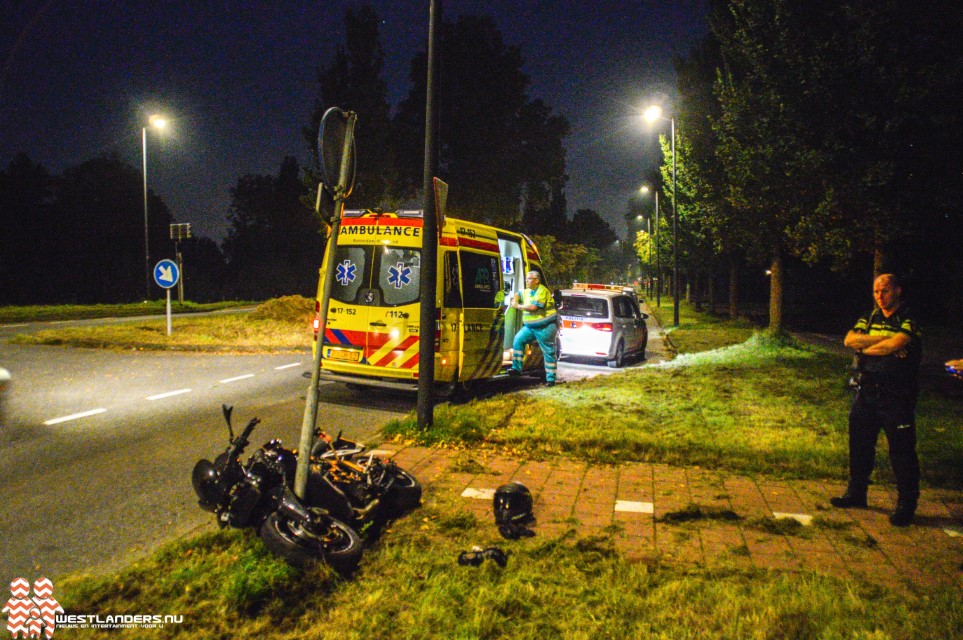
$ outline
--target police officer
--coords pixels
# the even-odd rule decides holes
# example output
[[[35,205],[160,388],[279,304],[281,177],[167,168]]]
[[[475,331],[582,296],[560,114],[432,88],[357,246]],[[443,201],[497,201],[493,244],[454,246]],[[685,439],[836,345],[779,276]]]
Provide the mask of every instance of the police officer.
[[[516,335],[513,342],[512,367],[509,371],[510,375],[516,376],[521,374],[525,346],[537,340],[543,355],[547,386],[554,386],[556,381],[557,362],[556,347],[557,323],[556,305],[552,294],[549,289],[540,283],[540,274],[536,271],[529,271],[526,276],[526,287],[512,300],[512,307],[521,310],[523,327]]]
[[[867,487],[875,462],[875,451],[879,430],[885,431],[889,446],[890,461],[896,478],[898,497],[896,508],[889,518],[894,526],[908,526],[913,520],[919,496],[920,470],[916,447],[915,406],[918,393],[918,373],[922,348],[920,330],[911,312],[902,301],[902,288],[894,274],[883,274],[875,279],[873,289],[876,308],[859,319],[853,329],[845,337],[844,344],[855,351],[852,385],[856,389],[849,419],[849,483],[845,494],[830,500],[833,506],[843,508],[865,508],[867,504]]]

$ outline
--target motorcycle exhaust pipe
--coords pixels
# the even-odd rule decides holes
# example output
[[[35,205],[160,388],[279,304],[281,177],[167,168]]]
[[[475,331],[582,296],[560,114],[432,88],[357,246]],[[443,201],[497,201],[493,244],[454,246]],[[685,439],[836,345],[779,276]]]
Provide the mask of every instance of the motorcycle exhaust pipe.
[[[380,499],[376,498],[365,507],[360,509],[356,508],[352,510],[355,515],[355,519],[359,521],[363,521],[367,519],[370,513],[376,509],[380,503]]]

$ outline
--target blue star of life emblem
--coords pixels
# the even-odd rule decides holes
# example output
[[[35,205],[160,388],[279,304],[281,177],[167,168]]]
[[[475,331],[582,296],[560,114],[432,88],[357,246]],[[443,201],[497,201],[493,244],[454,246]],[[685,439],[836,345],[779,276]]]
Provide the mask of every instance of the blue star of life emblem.
[[[356,266],[346,259],[344,262],[337,265],[336,272],[336,278],[342,286],[346,286],[355,280],[356,275]]]
[[[395,268],[395,266],[389,267],[388,272],[389,272],[388,283],[399,289],[403,286],[411,283],[411,268],[399,262]]]

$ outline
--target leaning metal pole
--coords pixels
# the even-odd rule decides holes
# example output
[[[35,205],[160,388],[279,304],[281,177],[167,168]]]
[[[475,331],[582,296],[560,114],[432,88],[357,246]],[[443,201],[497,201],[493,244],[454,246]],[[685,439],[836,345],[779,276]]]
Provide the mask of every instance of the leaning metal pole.
[[[430,5],[426,105],[426,128],[423,185],[424,208],[420,278],[420,321],[417,410],[418,428],[428,429],[433,425],[436,313],[437,272],[436,263],[438,239],[437,214],[433,179],[437,172],[437,147],[435,139],[437,130],[435,77],[437,66],[438,31],[440,24],[441,0],[431,0]]]
[[[307,390],[296,469],[294,487],[295,494],[300,498],[304,498],[308,476],[310,454],[314,441],[314,434],[317,417],[321,362],[330,296],[334,278],[334,254],[348,185],[354,129],[357,117],[356,112],[348,112],[338,184],[334,191],[334,207],[332,223],[326,245],[324,265],[324,274],[318,332],[311,372],[311,380]],[[316,204],[316,213],[320,213],[321,190],[325,187],[320,183]]]

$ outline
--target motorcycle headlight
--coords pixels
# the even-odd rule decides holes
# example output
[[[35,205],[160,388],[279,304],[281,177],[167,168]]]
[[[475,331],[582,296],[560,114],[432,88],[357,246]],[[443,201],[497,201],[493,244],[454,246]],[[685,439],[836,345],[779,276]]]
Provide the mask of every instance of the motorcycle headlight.
[[[226,493],[220,481],[219,475],[213,463],[204,458],[196,463],[192,473],[192,485],[199,499],[199,505],[206,510],[215,512],[218,506],[223,503]]]

